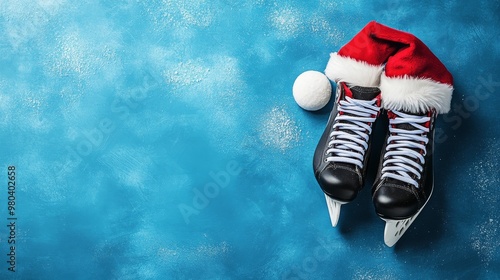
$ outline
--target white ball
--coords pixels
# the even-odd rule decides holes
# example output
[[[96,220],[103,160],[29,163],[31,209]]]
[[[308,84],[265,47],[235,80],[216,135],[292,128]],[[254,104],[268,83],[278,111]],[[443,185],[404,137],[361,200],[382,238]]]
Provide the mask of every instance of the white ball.
[[[324,107],[329,101],[331,97],[331,84],[329,80],[323,73],[316,71],[306,71],[298,76],[295,81],[293,85],[293,96],[297,104],[302,108],[309,111],[315,111],[320,109]]]

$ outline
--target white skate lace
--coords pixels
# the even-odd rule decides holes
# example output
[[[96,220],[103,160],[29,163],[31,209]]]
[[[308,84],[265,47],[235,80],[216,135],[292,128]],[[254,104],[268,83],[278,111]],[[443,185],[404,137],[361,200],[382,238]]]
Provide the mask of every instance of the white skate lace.
[[[333,130],[330,135],[330,139],[326,153],[328,156],[324,161],[333,162],[340,162],[353,164],[363,168],[363,161],[364,155],[368,147],[368,142],[372,129],[372,125],[376,118],[380,109],[376,104],[377,99],[369,100],[362,100],[351,98],[346,95],[345,100],[340,100],[335,124],[333,126]]]
[[[391,135],[387,140],[386,152],[384,158],[381,178],[391,178],[405,182],[418,188],[418,182],[414,178],[420,179],[425,161],[426,149],[426,145],[429,140],[426,134],[430,129],[422,125],[430,120],[430,117],[424,116],[419,116],[411,115],[396,111],[392,111],[397,117],[390,120],[389,131]],[[402,129],[395,127],[399,124],[409,124],[415,128],[412,130]]]

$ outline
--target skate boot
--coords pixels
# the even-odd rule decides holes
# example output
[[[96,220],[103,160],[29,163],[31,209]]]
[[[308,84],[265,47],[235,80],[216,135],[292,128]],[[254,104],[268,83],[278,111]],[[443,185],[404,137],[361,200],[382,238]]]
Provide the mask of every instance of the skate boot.
[[[336,102],[332,111],[325,130],[315,151],[313,163],[315,177],[325,194],[332,225],[336,226],[339,217],[341,205],[353,200],[363,186],[370,146],[370,140],[373,123],[379,114],[381,105],[380,80],[388,58],[399,50],[403,46],[388,40],[381,40],[373,34],[384,33],[388,28],[375,22],[370,22],[345,45],[337,52],[331,53],[325,72],[326,76],[337,84]]]
[[[447,113],[450,109],[453,87],[453,77],[443,64],[424,43],[412,34],[397,30],[380,24],[374,23],[369,35],[372,40],[392,49],[392,53],[387,57],[380,79],[379,87],[381,91],[382,108],[387,112],[389,123],[386,141],[382,150],[377,178],[372,189],[372,198],[376,212],[386,223],[384,235],[385,244],[392,247],[406,231],[428,202],[433,190],[433,166],[432,157],[434,145],[433,138],[435,121],[437,114]],[[366,43],[364,49],[372,49]]]
[[[389,111],[387,112],[389,120],[389,130],[382,151],[381,162],[378,173],[372,192],[372,197],[376,212],[386,223],[384,234],[384,240],[387,246],[392,247],[400,238],[414,221],[431,197],[433,189],[433,163],[432,158],[434,143],[433,145],[434,125],[436,114],[434,110],[424,114],[413,114],[400,111]]]
[[[316,148],[313,161],[314,173],[317,180],[325,195],[332,225],[336,226],[339,218],[341,205],[353,201],[363,186],[370,147],[370,139],[373,125],[381,109],[380,90],[376,87],[367,87],[351,86],[344,82],[338,82],[337,86],[335,104],[330,115],[327,125]]]

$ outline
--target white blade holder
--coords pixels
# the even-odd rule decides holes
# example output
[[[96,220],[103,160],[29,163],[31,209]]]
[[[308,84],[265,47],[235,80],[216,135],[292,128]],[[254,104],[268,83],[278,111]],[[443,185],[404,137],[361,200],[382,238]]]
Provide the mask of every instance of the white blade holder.
[[[325,194],[326,201],[332,226],[332,227],[336,227],[337,224],[339,219],[341,206],[343,203],[335,200]]]

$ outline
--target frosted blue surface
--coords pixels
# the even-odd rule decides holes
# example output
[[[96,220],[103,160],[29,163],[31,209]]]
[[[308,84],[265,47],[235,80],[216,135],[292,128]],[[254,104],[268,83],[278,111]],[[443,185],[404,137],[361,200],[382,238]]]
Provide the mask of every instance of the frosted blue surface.
[[[500,88],[499,65],[500,5],[498,1],[237,1],[197,0],[129,1],[1,0],[0,13],[0,279],[410,279],[500,279],[499,223],[500,169]],[[303,111],[295,104],[290,91],[295,78],[305,70],[324,70],[331,51],[336,51],[371,20],[413,33],[429,46],[453,74],[456,82],[452,110],[447,117],[439,116],[435,157],[435,189],[432,199],[410,229],[393,249],[383,244],[384,223],[375,214],[369,195],[374,171],[356,201],[343,207],[338,228],[331,228],[324,198],[312,174],[312,155],[328,117],[328,109],[315,113]],[[16,165],[16,272],[8,272],[7,169],[11,165]]]

